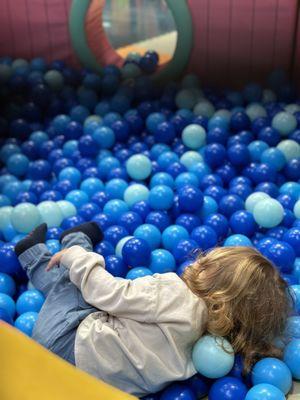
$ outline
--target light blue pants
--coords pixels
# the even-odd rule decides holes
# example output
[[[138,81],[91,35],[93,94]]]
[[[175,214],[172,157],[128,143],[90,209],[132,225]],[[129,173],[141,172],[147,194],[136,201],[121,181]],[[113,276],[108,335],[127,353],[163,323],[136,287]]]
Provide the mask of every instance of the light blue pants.
[[[37,244],[24,252],[18,257],[21,264],[35,288],[41,291],[46,298],[41,310],[32,335],[32,338],[57,355],[69,362],[75,365],[74,350],[76,331],[80,323],[84,319],[91,313],[98,311],[93,307],[85,302],[80,291],[77,288],[69,279],[69,271],[62,266],[46,272],[45,269],[51,258],[51,254],[45,244]],[[78,245],[89,251],[93,250],[92,244],[89,238],[84,234],[79,232],[67,235],[62,242],[62,248],[68,248],[74,245]]]

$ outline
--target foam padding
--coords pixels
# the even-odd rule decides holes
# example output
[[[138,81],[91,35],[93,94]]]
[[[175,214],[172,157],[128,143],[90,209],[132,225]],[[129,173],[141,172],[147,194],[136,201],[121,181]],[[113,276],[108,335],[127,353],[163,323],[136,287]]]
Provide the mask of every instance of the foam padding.
[[[45,349],[34,341],[4,322],[0,321],[0,347],[1,361],[0,384],[0,400],[64,400],[68,399],[77,400],[134,400],[136,398],[100,381],[89,375],[77,369]]]

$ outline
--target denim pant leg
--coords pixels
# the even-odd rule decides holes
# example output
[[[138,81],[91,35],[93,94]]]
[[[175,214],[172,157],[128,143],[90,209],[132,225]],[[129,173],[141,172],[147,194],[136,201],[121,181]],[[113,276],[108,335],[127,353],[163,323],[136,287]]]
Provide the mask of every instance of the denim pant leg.
[[[41,344],[67,361],[75,365],[74,347],[75,341],[76,331],[81,321],[91,313],[97,311],[94,307],[86,303],[77,287],[69,280],[69,271],[62,266],[54,270],[58,270],[58,277],[56,281],[51,280],[51,286],[47,293],[47,297],[39,315],[32,337]],[[74,245],[79,245],[89,251],[92,251],[92,244],[89,238],[84,234],[79,232],[67,235],[62,242],[62,248],[68,248]],[[45,264],[35,267],[35,273],[31,274],[32,278],[32,282],[37,281],[36,274],[41,279],[42,273],[39,269],[45,269]],[[49,272],[44,272],[44,274],[49,274]],[[47,286],[50,286],[50,281]]]

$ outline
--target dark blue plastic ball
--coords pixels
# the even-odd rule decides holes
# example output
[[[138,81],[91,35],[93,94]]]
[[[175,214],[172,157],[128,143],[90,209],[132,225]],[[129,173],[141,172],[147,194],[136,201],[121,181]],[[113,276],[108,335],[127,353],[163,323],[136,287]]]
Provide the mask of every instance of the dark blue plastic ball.
[[[210,167],[214,168],[218,167],[222,165],[226,159],[227,153],[225,148],[222,144],[216,143],[211,143],[213,144],[208,144],[204,149],[204,157],[207,163]]]
[[[253,217],[252,213],[249,212],[244,210],[240,210],[235,212],[231,215],[231,216],[229,221],[232,232],[235,233],[242,234],[248,237],[250,237],[254,234],[258,227]]]
[[[172,252],[176,262],[180,263],[195,256],[197,249],[199,246],[198,244],[195,240],[191,239],[182,239],[172,248]]]
[[[61,223],[61,227],[64,231],[65,230],[72,228],[81,224],[85,222],[85,221],[81,216],[77,215],[71,217],[69,217],[63,220],[62,225]]]
[[[52,228],[48,228],[47,233],[46,240],[59,240],[60,236],[61,235],[63,231],[62,228],[58,227],[50,227]]]
[[[281,138],[280,133],[275,129],[269,126],[268,126],[261,129],[258,134],[258,139],[266,143],[270,146],[275,146],[280,142]]]
[[[208,216],[203,220],[204,224],[209,226],[216,232],[218,239],[218,240],[223,239],[225,238],[228,232],[229,226],[228,221],[224,215],[217,213],[216,214],[212,214]]]
[[[141,239],[134,238],[128,240],[124,245],[122,250],[122,254],[124,262],[131,267],[145,266],[149,265],[151,253],[151,249],[149,245],[145,240]]]
[[[106,270],[114,276],[120,277],[124,278],[128,272],[128,268],[125,264],[121,257],[119,257],[115,255],[109,255],[105,257],[105,266]]]
[[[129,234],[133,234],[133,233],[137,227],[143,223],[143,221],[141,217],[138,213],[131,211],[129,211],[124,213],[119,217],[118,223],[126,229],[129,233]]]
[[[106,257],[111,255],[115,255],[115,248],[108,242],[104,240],[95,246],[94,251],[99,254],[106,258]]]
[[[128,231],[122,226],[117,225],[113,225],[109,227],[104,231],[104,236],[105,240],[109,242],[114,246],[116,246],[119,241],[124,237],[129,235]],[[98,220],[94,221],[97,222],[97,221]]]
[[[250,161],[250,154],[248,149],[246,145],[242,144],[235,144],[237,145],[230,146],[228,149],[227,153],[229,161],[235,166],[238,167],[242,167],[247,165]]]
[[[213,384],[210,389],[209,394],[209,399],[214,400],[218,400],[222,399],[227,400],[244,400],[248,390],[247,386],[240,380],[234,377],[226,377],[216,380]]]
[[[218,238],[217,239],[217,234],[213,228],[207,225],[202,225],[193,229],[191,233],[191,239],[193,239],[197,244],[201,250],[205,250],[209,249],[213,247],[217,244]]]
[[[219,210],[224,216],[229,217],[236,211],[244,209],[244,202],[242,198],[236,195],[233,194],[229,194],[222,197],[219,204]]]
[[[200,210],[202,206],[203,202],[203,195],[202,193],[197,187],[189,185],[185,185],[187,186],[184,186],[178,190],[178,196],[179,206],[182,211],[187,212],[195,212]]]
[[[248,116],[245,112],[239,111],[234,113],[233,113],[230,120],[230,129],[234,132],[238,132],[244,130],[250,129],[251,125],[251,122]]]

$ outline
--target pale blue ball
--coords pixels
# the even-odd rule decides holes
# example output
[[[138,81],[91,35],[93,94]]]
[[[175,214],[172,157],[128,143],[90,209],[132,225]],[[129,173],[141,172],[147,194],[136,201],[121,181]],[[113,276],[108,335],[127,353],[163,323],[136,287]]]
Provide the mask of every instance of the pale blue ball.
[[[277,113],[273,118],[272,121],[272,127],[280,132],[282,136],[286,136],[293,132],[296,129],[297,125],[297,121],[294,115],[293,115],[288,112],[283,112],[285,111]]]
[[[192,354],[192,358],[194,366],[197,372],[208,378],[215,379],[222,377],[228,374],[232,368],[234,364],[234,352],[232,347],[230,343],[225,339],[221,337],[210,335],[205,335],[200,338],[196,343],[193,348]]]
[[[65,200],[61,200],[56,203],[57,205],[60,209],[63,215],[63,217],[64,219],[75,216],[77,213],[76,207],[70,202]]]
[[[13,207],[11,206],[5,206],[0,208],[0,230],[4,230],[7,225],[11,224],[11,216],[13,209]]]
[[[252,246],[252,243],[250,239],[246,236],[242,234],[234,234],[229,236],[228,236],[224,243],[225,248],[226,247],[233,246]]]
[[[187,126],[183,129],[182,136],[182,140],[185,145],[189,148],[195,150],[197,150],[201,148],[205,143],[206,137],[206,133],[203,127],[199,125],[195,124],[191,124]]]
[[[255,206],[253,210],[253,216],[257,224],[265,228],[271,228],[276,226],[280,224],[284,217],[284,210],[280,202],[271,198],[259,201]]]
[[[288,161],[295,158],[299,158],[300,156],[300,145],[294,140],[287,139],[282,141],[277,145],[277,149],[279,149],[284,155],[286,159],[286,161]]]
[[[250,212],[252,213],[256,204],[261,201],[267,199],[271,197],[266,193],[264,192],[255,192],[248,196],[245,202],[245,209]]]
[[[203,158],[198,152],[194,151],[187,151],[181,156],[180,161],[184,166],[188,169],[192,168],[193,166],[199,163],[203,163]]]
[[[57,227],[61,225],[63,219],[63,215],[60,208],[55,202],[51,201],[45,201],[40,203],[37,207],[41,217],[41,222],[45,223],[50,227]]]
[[[30,203],[21,203],[16,206],[13,210],[11,214],[11,222],[15,230],[20,233],[27,233],[31,232],[34,228],[38,226],[41,221],[41,216],[39,211],[37,207]]]
[[[294,213],[297,219],[298,217],[300,220],[300,200],[298,200],[295,204],[293,210]]]
[[[131,185],[125,190],[124,195],[124,201],[130,206],[138,202],[147,200],[149,196],[149,190],[145,185],[139,184],[135,184]]]
[[[152,164],[149,158],[143,155],[138,154],[132,156],[127,160],[126,165],[126,169],[129,176],[133,179],[139,180],[143,180],[149,177],[151,173],[152,169]]]

